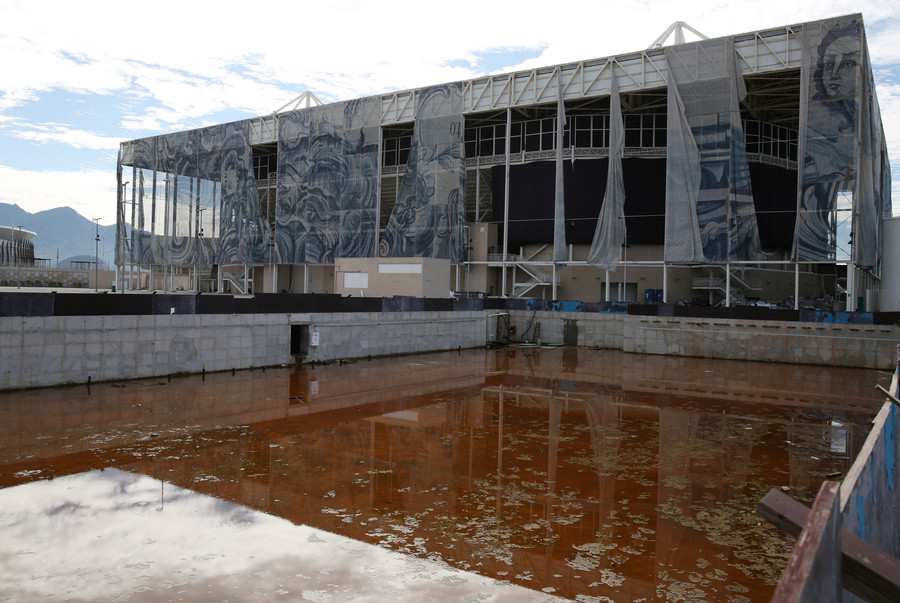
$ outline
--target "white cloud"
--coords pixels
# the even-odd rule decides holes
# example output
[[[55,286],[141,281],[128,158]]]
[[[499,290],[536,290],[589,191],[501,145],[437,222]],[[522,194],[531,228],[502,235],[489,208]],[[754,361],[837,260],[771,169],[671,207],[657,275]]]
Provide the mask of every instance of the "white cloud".
[[[884,0],[815,0],[697,1],[625,0],[615,3],[575,0],[556,6],[534,0],[506,1],[458,0],[446,11],[425,10],[420,1],[394,0],[388,11],[382,2],[336,0],[311,4],[274,0],[254,8],[242,1],[194,2],[158,0],[146,11],[109,0],[96,0],[88,4],[59,0],[5,2],[0,44],[0,123],[18,136],[68,146],[108,151],[115,141],[196,127],[216,120],[214,115],[227,111],[249,115],[268,114],[308,89],[327,102],[478,77],[482,55],[502,56],[504,50],[530,51],[532,58],[504,68],[503,72],[638,51],[646,47],[675,20],[684,21],[711,37],[782,26],[862,11],[874,64],[886,67],[900,62],[900,48],[894,36],[900,21],[900,7]],[[89,132],[89,127],[50,116],[25,125],[22,116],[53,90],[121,98],[103,134]],[[900,127],[894,125],[895,95],[879,83],[887,133],[895,159]]]
[[[900,215],[900,172],[897,168],[900,157],[900,84],[877,86],[877,93],[889,156],[892,160],[893,165],[892,192],[894,215]]]
[[[0,49],[6,58],[1,86],[10,90],[87,90],[103,94],[139,90],[156,98],[148,114],[129,114],[122,122],[123,128],[152,125],[168,131],[225,107],[265,114],[307,89],[324,99],[337,100],[475,77],[478,54],[505,48],[532,48],[540,55],[512,68],[529,68],[642,50],[674,20],[684,20],[711,37],[747,31],[863,10],[870,25],[896,15],[896,9],[883,2],[869,0],[849,5],[842,0],[729,2],[669,2],[637,1],[603,5],[584,1],[567,2],[553,28],[547,25],[548,6],[542,2],[481,2],[458,0],[448,12],[423,11],[419,2],[395,0],[387,12],[382,4],[371,2],[294,3],[271,1],[262,9],[248,9],[245,2],[190,3],[159,0],[152,9],[137,14],[113,2],[93,2],[90,18],[85,18],[84,5],[69,2],[13,4],[6,12],[7,34],[0,34]],[[869,43],[892,48],[886,33]]]
[[[72,208],[82,215],[90,219],[100,217],[100,224],[107,225],[116,223],[116,179],[114,167],[109,170],[62,171],[19,170],[0,165],[0,202],[18,205],[31,213],[67,206]]]
[[[7,133],[17,138],[34,141],[43,144],[54,142],[64,144],[74,148],[98,150],[117,150],[121,141],[116,138],[103,136],[81,129],[70,127],[64,124],[50,123],[30,123],[18,121],[5,124]]]

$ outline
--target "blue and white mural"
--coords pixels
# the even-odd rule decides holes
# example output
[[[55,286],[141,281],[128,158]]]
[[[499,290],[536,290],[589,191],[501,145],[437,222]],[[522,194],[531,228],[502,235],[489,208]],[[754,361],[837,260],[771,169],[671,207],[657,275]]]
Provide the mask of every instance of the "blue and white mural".
[[[343,167],[343,140],[344,118],[343,103],[310,108],[310,127],[307,160],[307,183],[305,203],[301,207],[301,213],[306,222],[306,263],[319,264],[333,262],[340,238],[340,215]]]
[[[218,257],[221,264],[262,264],[269,260],[267,253],[271,236],[271,230],[261,210],[256,183],[252,169],[252,156],[249,138],[249,121],[225,124],[222,148],[221,181],[221,210]]]
[[[342,186],[340,209],[340,239],[336,257],[374,257],[377,248],[378,228],[378,211],[380,168],[380,103],[378,97],[348,101],[345,108],[345,133],[343,145]]]
[[[306,234],[308,229],[304,210],[306,203],[308,183],[308,167],[307,158],[309,150],[310,111],[292,111],[279,115],[277,176],[276,239],[276,254],[278,263],[291,264],[306,264]]]
[[[262,214],[252,170],[252,157],[249,139],[249,122],[245,121],[134,141],[133,178],[134,186],[133,241],[128,262],[150,265],[189,265],[197,263],[256,264],[265,262],[271,230]]]
[[[751,189],[749,168],[740,116],[740,101],[746,94],[733,43],[730,39],[717,39],[665,48],[669,71],[667,199],[666,204],[666,260],[676,262],[720,262],[763,259]]]
[[[803,66],[801,76],[800,154],[801,170],[799,185],[797,220],[795,228],[793,259],[797,261],[832,261],[836,259],[838,193],[851,193],[855,187],[859,136],[859,98],[862,57],[861,24],[854,19],[836,19],[808,25],[803,31]]]
[[[352,101],[288,112],[279,116],[277,205],[276,216],[276,245],[278,262],[298,264],[331,264],[336,257],[372,257],[376,250],[379,168],[380,103],[376,96]]]
[[[457,83],[422,89],[419,95],[416,119],[409,157],[398,192],[397,198],[378,251],[380,257],[423,257],[448,259],[455,264],[466,260],[465,227],[465,175],[461,86]]]
[[[461,86],[454,84],[421,91],[412,152],[384,241],[378,242],[380,173],[380,98],[372,97],[282,113],[278,120],[277,198],[274,233],[261,209],[252,166],[249,120],[134,141],[133,177],[135,202],[133,243],[125,261],[148,265],[237,264],[330,264],[340,257],[400,256],[446,258],[457,262],[465,258],[464,231],[465,219]]]
[[[862,268],[870,270],[877,276],[881,276],[881,263],[883,247],[883,223],[881,217],[892,215],[891,198],[891,173],[886,141],[882,124],[880,110],[875,93],[875,86],[867,49],[864,55],[863,86],[861,97],[859,174],[857,181],[855,220],[851,229],[861,234],[856,243],[856,264]]]

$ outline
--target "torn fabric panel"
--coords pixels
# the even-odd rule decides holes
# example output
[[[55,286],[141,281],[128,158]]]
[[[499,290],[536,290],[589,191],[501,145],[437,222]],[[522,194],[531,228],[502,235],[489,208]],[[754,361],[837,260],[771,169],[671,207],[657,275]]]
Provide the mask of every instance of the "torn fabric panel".
[[[675,124],[671,120],[673,108],[670,103],[670,169],[699,169],[696,203],[697,224],[704,262],[724,262],[735,260],[763,259],[750,183],[750,175],[740,115],[740,101],[746,93],[732,40],[717,39],[666,48],[670,77],[670,88],[675,87],[684,113],[675,116]],[[698,166],[692,165],[693,157],[673,157],[672,134],[676,135],[674,153],[684,149],[686,142],[680,136],[691,136],[697,150]],[[667,252],[667,260],[692,255],[685,246],[682,252]],[[675,184],[680,177],[689,182],[695,174],[667,174]],[[691,188],[682,186],[678,194],[691,195]],[[677,221],[667,233],[676,236]],[[680,244],[686,235],[675,239]],[[687,206],[691,201],[679,201]]]
[[[605,192],[592,243],[586,262],[608,270],[615,270],[621,255],[621,248],[625,241],[626,229],[624,212],[625,194],[622,166],[622,159],[624,152],[624,130],[618,89],[615,77],[612,74],[610,90],[610,134],[608,171]]]
[[[567,261],[565,225],[565,198],[563,160],[562,153],[564,142],[564,131],[566,124],[566,117],[562,89],[560,81],[561,75],[558,70],[557,75],[557,93],[558,97],[557,104],[556,143],[556,165],[554,199],[554,242],[553,261],[558,263]]]

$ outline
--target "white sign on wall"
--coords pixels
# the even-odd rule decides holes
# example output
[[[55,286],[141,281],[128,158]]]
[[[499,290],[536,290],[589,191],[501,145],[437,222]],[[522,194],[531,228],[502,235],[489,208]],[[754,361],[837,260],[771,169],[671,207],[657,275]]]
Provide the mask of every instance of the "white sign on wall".
[[[364,272],[344,272],[344,288],[349,289],[363,289],[368,288],[368,273]]]

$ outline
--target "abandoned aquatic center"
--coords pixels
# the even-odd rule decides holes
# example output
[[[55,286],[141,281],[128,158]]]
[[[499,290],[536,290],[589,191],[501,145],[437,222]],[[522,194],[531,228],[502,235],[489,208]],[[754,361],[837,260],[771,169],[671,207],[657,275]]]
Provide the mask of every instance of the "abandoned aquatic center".
[[[898,236],[893,231],[890,168],[861,14],[690,43],[660,44],[639,52],[321,105],[310,94],[271,115],[122,143],[118,163],[118,233],[116,245],[119,289],[248,293],[336,293],[346,296],[447,296],[449,291],[518,298],[725,305],[765,304],[839,311],[900,311],[898,272],[885,271],[884,260]]]
[[[512,343],[524,346],[576,346],[648,354],[887,369],[896,367],[900,312],[900,225],[892,216],[890,170],[861,14],[690,43],[659,44],[640,52],[323,105],[310,95],[269,116],[122,143],[118,163],[116,276],[110,292],[0,291],[0,389],[12,389],[308,363],[317,363]],[[871,544],[896,556],[894,490],[897,409],[887,402],[845,488],[825,487],[812,512],[817,541],[829,562],[826,581],[799,577],[828,594],[841,593],[841,524]],[[767,499],[776,516],[783,501]]]
[[[0,306],[4,359],[0,387],[7,388],[285,364],[295,357],[312,362],[483,345],[501,341],[545,342],[653,353],[883,368],[893,366],[900,298],[900,221],[892,219],[890,169],[861,14],[685,43],[680,24],[670,29],[676,43],[627,54],[317,106],[312,95],[271,115],[127,142],[120,147],[115,281],[110,295],[88,296],[66,293],[4,294]]]
[[[900,221],[892,218],[890,169],[861,14],[718,38],[684,43],[681,25],[673,24],[674,44],[663,45],[665,33],[651,48],[638,52],[322,105],[311,94],[268,116],[121,143],[118,164],[116,272],[111,294],[100,298],[66,293],[5,294],[1,305],[4,363],[2,388],[285,364],[294,356],[310,362],[473,346],[505,341],[562,343],[637,352],[885,368],[893,366],[900,296]]]

